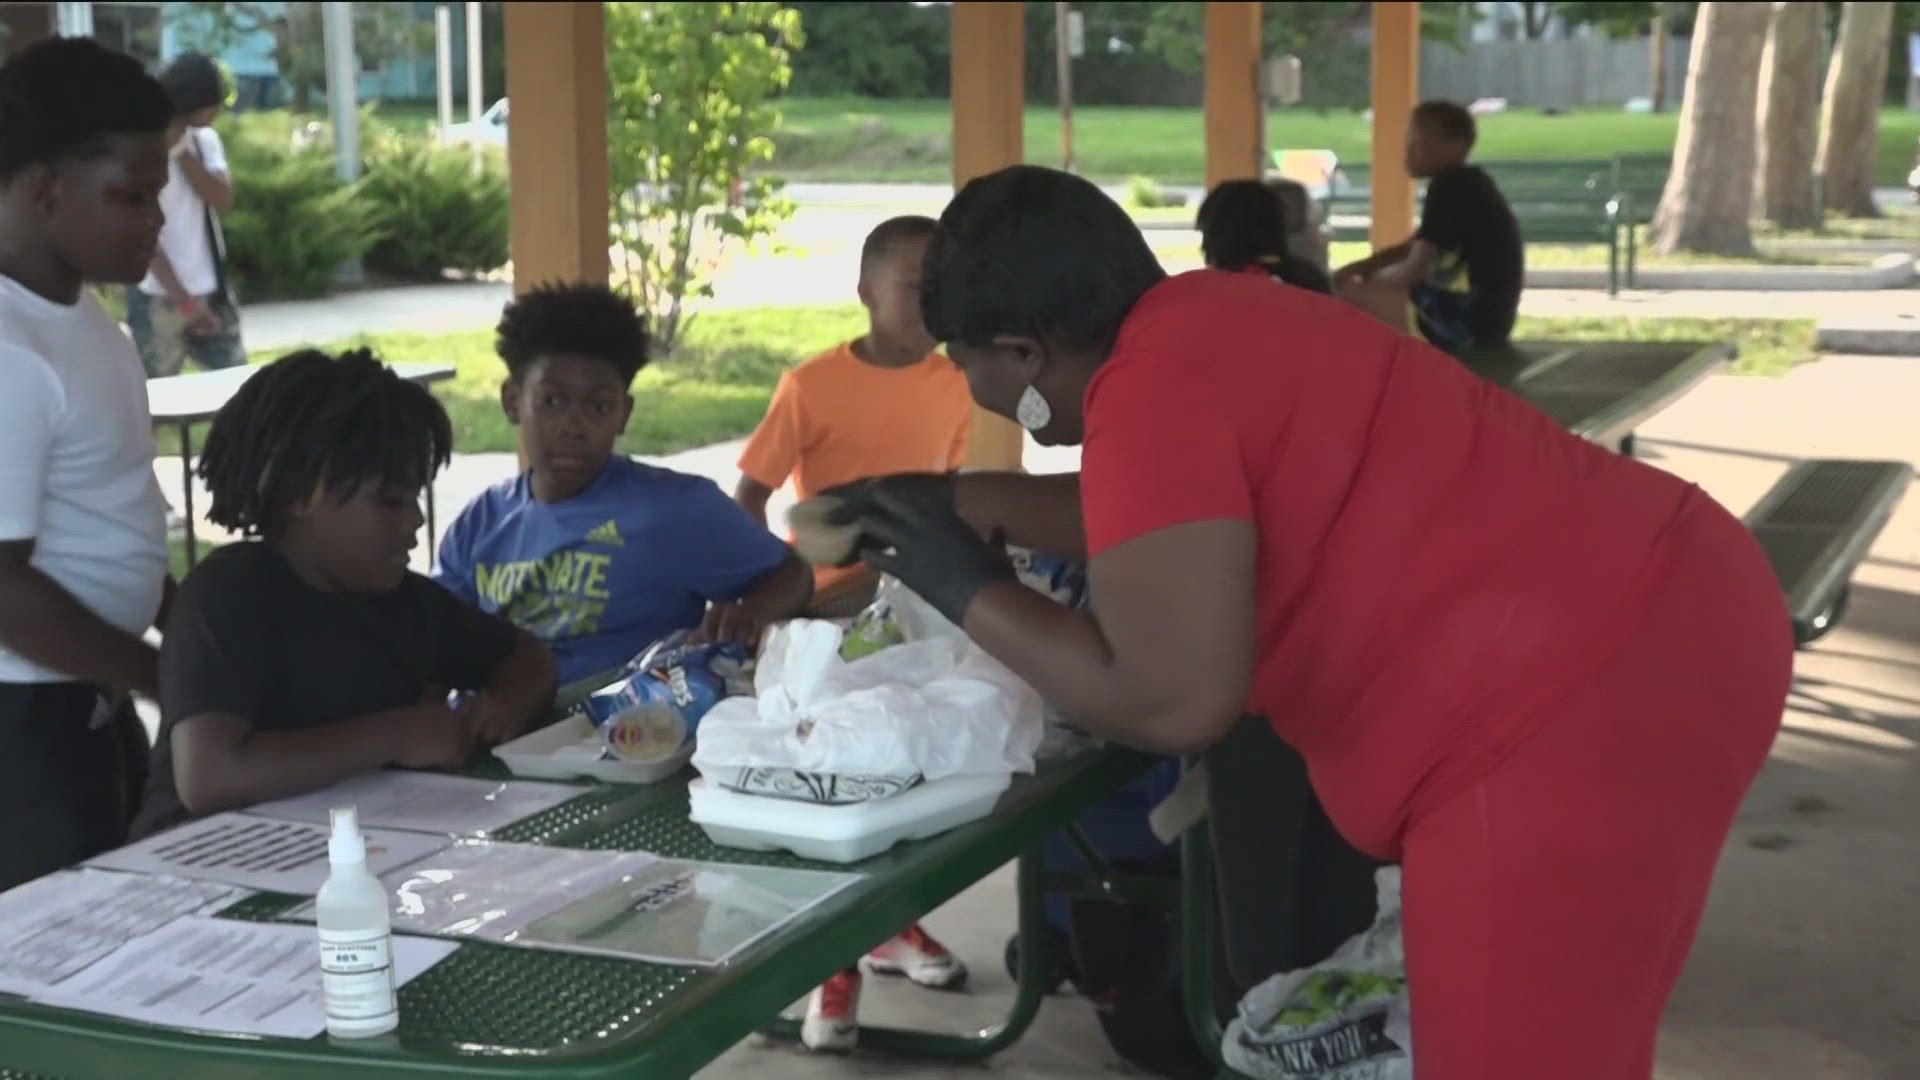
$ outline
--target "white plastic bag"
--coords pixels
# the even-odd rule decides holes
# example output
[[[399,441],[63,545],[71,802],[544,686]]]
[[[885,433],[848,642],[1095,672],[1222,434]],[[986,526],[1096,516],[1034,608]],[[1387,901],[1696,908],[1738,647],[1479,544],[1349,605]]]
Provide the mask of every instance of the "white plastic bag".
[[[710,781],[739,790],[756,790],[755,771],[819,774],[860,779],[880,788],[898,788],[956,775],[1030,772],[1042,729],[1042,705],[1036,691],[957,632],[905,642],[850,662],[839,658],[842,629],[828,621],[798,620],[770,630],[755,677],[756,697],[724,699],[703,717],[693,763]]]
[[[1378,912],[1373,926],[1345,942],[1329,959],[1309,968],[1278,974],[1247,992],[1223,1035],[1221,1053],[1228,1066],[1258,1080],[1413,1080],[1412,1049],[1401,920],[1399,867],[1377,870]]]

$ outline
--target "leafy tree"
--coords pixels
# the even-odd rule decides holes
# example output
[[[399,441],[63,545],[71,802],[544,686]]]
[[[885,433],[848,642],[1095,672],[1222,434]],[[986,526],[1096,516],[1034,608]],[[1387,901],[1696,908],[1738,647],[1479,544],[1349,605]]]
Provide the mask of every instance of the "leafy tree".
[[[773,2],[608,3],[606,25],[609,86],[609,164],[614,240],[627,285],[651,316],[654,341],[669,352],[686,322],[685,299],[712,296],[711,272],[725,248],[771,235],[792,211],[792,204],[779,195],[780,180],[748,171],[771,160],[780,116],[777,100],[791,79],[790,54],[803,43],[799,12]]]
[[[279,74],[289,85],[295,111],[309,111],[314,93],[325,88],[325,60],[321,2],[258,3],[193,0],[171,6],[170,19],[188,49],[216,54],[227,51],[244,38],[264,32],[273,40],[272,55]],[[362,64],[377,64],[431,45],[433,22],[418,17],[412,4],[396,2],[360,2],[353,5],[356,58]]]
[[[899,2],[799,2],[791,5],[799,14],[809,45],[793,56],[792,92],[798,95],[822,96],[848,94],[879,98],[940,96],[948,90],[949,14],[946,8]]]

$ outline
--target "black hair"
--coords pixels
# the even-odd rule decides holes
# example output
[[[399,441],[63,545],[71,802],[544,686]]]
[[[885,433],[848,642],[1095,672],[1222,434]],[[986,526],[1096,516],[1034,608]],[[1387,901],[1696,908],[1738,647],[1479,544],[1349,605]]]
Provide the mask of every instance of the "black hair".
[[[209,57],[196,53],[187,53],[175,58],[159,76],[159,81],[170,97],[180,115],[185,115],[223,104],[226,98],[225,79],[218,65]]]
[[[925,239],[933,234],[938,224],[934,219],[921,215],[905,215],[894,217],[880,223],[867,236],[861,249],[860,274],[864,279],[876,263],[887,256],[895,244],[909,240]]]
[[[1411,122],[1415,124],[1425,124],[1445,139],[1461,143],[1470,150],[1477,140],[1477,123],[1470,110],[1454,102],[1442,100],[1431,100],[1418,104],[1412,112]]]
[[[1135,301],[1166,276],[1135,223],[1119,205],[1089,181],[1058,170],[1018,164],[970,181],[949,203],[928,246],[921,288],[922,317],[936,340],[986,346],[1000,333],[1044,337],[1066,349],[1103,351],[1109,347]]]
[[[88,39],[55,37],[35,43],[0,66],[0,183],[9,181],[29,166],[94,157],[107,151],[107,140],[113,136],[163,133],[175,117],[174,105],[166,92],[135,59]]]
[[[1256,264],[1272,265],[1290,256],[1285,208],[1278,193],[1262,181],[1254,179],[1227,180],[1216,186],[1199,205],[1195,227],[1200,231],[1203,256],[1208,266],[1235,271]]]
[[[447,413],[427,389],[394,373],[366,349],[351,349],[336,356],[307,348],[279,358],[248,379],[214,418],[197,469],[211,496],[208,520],[247,536],[277,536],[291,507],[323,488],[347,491],[364,482],[423,484],[450,461],[452,434]]]
[[[544,282],[506,304],[496,330],[496,351],[516,378],[538,359],[557,354],[576,355],[604,361],[614,367],[626,384],[649,362],[649,338],[645,322],[631,300],[602,283]]]

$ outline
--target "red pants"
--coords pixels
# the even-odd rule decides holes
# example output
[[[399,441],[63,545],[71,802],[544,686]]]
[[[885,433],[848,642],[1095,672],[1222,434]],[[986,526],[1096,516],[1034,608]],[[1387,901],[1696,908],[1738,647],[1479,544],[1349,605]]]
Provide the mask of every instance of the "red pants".
[[[1582,693],[1478,784],[1412,820],[1404,844],[1404,923],[1417,1080],[1649,1080],[1661,1014],[1693,941],[1716,862],[1741,799],[1772,745],[1791,678],[1792,642],[1774,578],[1739,524],[1713,507],[1689,524],[1688,546],[1639,635]]]

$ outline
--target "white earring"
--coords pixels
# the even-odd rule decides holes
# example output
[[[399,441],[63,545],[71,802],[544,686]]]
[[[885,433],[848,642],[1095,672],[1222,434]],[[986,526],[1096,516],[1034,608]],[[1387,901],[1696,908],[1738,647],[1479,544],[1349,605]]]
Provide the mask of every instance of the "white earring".
[[[1052,419],[1052,411],[1047,399],[1030,384],[1025,389],[1016,407],[1016,421],[1029,432],[1037,432],[1049,425]]]

